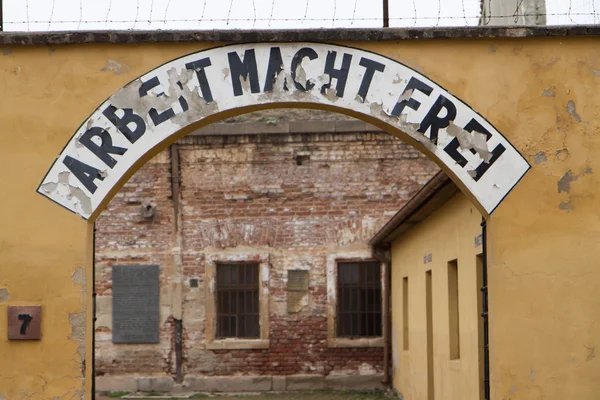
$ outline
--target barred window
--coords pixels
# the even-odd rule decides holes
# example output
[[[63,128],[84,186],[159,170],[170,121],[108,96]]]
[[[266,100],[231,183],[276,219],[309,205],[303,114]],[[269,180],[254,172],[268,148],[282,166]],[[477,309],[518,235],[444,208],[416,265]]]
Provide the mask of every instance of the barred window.
[[[338,262],[337,318],[337,337],[380,337],[382,332],[381,280],[380,262]]]
[[[217,264],[216,295],[216,309],[217,321],[216,338],[260,338],[259,319],[259,269],[257,263],[232,263],[230,264]]]

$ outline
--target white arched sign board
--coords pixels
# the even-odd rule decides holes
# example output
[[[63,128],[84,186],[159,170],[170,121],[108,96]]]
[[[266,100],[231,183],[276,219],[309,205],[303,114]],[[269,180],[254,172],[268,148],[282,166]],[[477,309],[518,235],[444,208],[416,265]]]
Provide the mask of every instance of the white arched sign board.
[[[427,78],[399,62],[359,49],[320,43],[256,43],[224,46],[191,54],[162,65],[130,83],[106,100],[79,128],[53,164],[38,188],[38,192],[66,208],[88,219],[129,169],[143,156],[159,144],[185,127],[215,113],[247,106],[278,103],[307,103],[337,107],[375,118],[402,131],[422,144],[456,175],[489,215],[529,169],[529,164],[509,142],[488,122],[467,105]]]

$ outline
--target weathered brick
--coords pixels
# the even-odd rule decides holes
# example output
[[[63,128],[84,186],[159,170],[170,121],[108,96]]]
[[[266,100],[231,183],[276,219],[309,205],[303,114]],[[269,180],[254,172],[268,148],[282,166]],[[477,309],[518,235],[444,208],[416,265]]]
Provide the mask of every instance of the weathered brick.
[[[328,348],[326,254],[343,253],[344,249],[369,249],[368,240],[439,169],[416,150],[385,133],[304,132],[319,127],[314,121],[303,125],[303,133],[277,134],[256,134],[256,121],[252,126],[253,135],[187,136],[178,143],[181,163],[182,261],[181,269],[175,265],[174,249],[178,247],[175,231],[169,153],[164,151],[139,170],[114,198],[96,222],[96,287],[98,296],[109,296],[111,292],[111,269],[113,264],[140,263],[160,264],[163,313],[161,317],[160,343],[155,345],[112,345],[109,327],[96,327],[96,373],[109,376],[135,373],[144,376],[175,373],[174,320],[169,318],[170,292],[173,276],[180,273],[183,284],[183,324],[184,372],[195,377],[186,383],[204,391],[208,384],[198,377],[247,375],[260,376],[327,375],[336,370],[336,375],[355,374],[366,365],[376,373],[382,373],[383,348]],[[230,252],[243,251],[270,254],[270,290],[269,349],[239,350],[206,350],[204,305],[207,301],[205,287],[206,252],[216,249]],[[298,314],[287,314],[287,269],[310,269],[309,303]],[[144,204],[156,205],[156,216],[144,219],[139,210]],[[198,279],[198,287],[191,287],[189,279]],[[351,123],[337,123],[342,129]]]

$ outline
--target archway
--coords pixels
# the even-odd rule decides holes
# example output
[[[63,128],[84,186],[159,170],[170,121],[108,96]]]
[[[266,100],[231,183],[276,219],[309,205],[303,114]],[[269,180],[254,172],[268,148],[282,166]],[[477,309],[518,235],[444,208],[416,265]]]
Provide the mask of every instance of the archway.
[[[264,391],[272,381],[274,391],[293,390],[297,378],[315,388],[352,387],[343,380],[351,379],[353,389],[370,390],[382,387],[385,339],[375,330],[377,315],[371,314],[350,327],[352,315],[345,312],[346,329],[338,338],[339,321],[336,276],[338,262],[349,268],[348,259],[372,272],[379,267],[383,297],[385,268],[375,260],[369,240],[425,181],[438,172],[438,166],[413,147],[391,135],[354,118],[318,110],[294,109],[270,109],[230,118],[185,136],[142,166],[96,218],[96,353],[95,386],[97,393],[114,391],[116,381],[120,390],[134,391],[150,380],[154,388],[217,391],[229,380],[229,390]],[[225,322],[217,309],[228,306],[213,288],[218,287],[219,268],[228,268],[226,261],[246,265],[259,261],[267,302],[260,313],[261,330],[246,340],[243,332],[224,332],[215,337]],[[115,275],[115,268],[146,269],[158,264],[160,296],[151,296],[160,303],[160,323],[132,323],[157,314],[151,300],[143,302],[145,310],[133,311],[138,296],[124,303],[123,278]],[[135,334],[159,331],[158,343],[135,343]],[[130,344],[114,343],[125,331],[131,332]],[[126,285],[147,287],[144,279],[128,279]],[[364,297],[374,309],[382,305]],[[174,346],[177,337],[183,337],[182,346]],[[147,214],[145,205],[150,205],[152,212]]]
[[[86,219],[93,219],[131,174],[153,155],[191,130],[229,116],[258,109],[274,107],[289,107],[320,108],[347,114],[378,126],[392,134],[411,142],[438,163],[473,200],[484,215],[489,215],[529,169],[529,164],[499,131],[467,105],[427,78],[399,62],[362,50],[336,45],[312,43],[259,43],[230,45],[194,53],[164,64],[128,84],[105,101],[78,129],[41,182],[38,192]]]
[[[86,219],[93,221],[111,198],[135,171],[150,158],[192,130],[231,116],[261,109],[287,107],[316,108],[343,113],[361,119],[409,142],[433,159],[465,192],[484,215],[490,215],[530,168],[526,160],[489,122],[460,100],[429,79],[397,61],[363,50],[336,45],[305,43],[260,44],[224,46],[191,54],[167,63],[131,82],[106,100],[79,128],[61,152],[39,186],[39,193]]]

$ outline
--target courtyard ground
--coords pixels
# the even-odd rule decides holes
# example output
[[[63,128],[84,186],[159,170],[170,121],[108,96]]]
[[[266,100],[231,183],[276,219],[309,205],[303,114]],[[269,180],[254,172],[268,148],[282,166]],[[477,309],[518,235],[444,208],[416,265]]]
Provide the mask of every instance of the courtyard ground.
[[[253,394],[197,394],[186,398],[193,399],[235,400],[387,400],[394,399],[394,396],[380,392],[361,392],[339,391],[334,392],[322,391],[316,391],[314,392],[273,393]],[[116,392],[109,395],[97,395],[95,400],[112,400],[120,398],[146,400],[169,399],[180,399],[185,397],[165,397],[164,395],[156,393],[136,394],[130,394],[123,392]]]

